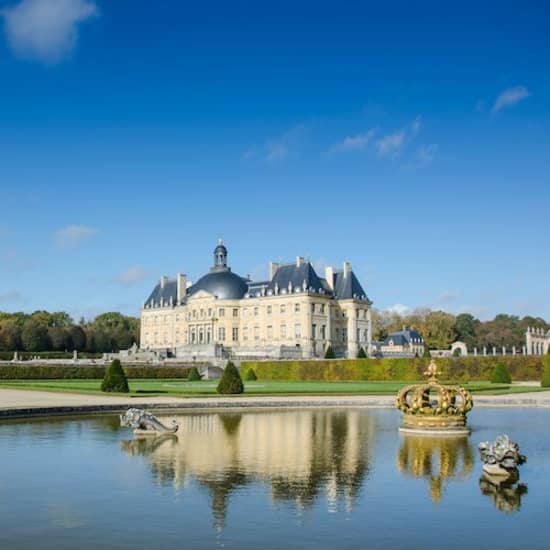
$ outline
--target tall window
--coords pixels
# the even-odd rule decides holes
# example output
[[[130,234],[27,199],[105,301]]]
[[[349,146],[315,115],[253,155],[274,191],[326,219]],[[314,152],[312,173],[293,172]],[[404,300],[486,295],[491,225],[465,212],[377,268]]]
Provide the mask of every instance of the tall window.
[[[294,327],[294,334],[295,338],[301,338],[301,324],[297,323],[296,323]]]
[[[235,326],[232,330],[232,339],[234,342],[238,341],[238,328],[236,327]]]
[[[267,315],[271,315],[272,313],[272,307],[273,306],[269,305],[267,307]]]
[[[321,325],[320,332],[321,330],[321,339],[325,340],[326,338],[326,327],[325,325]]]
[[[295,313],[299,313],[300,311],[300,303],[295,303],[294,308]]]
[[[311,303],[311,313],[314,314],[315,312],[315,304],[313,303]]]
[[[248,340],[248,327],[244,327],[243,330],[243,340],[246,341]]]
[[[218,332],[218,340],[221,341],[225,341],[225,327],[219,327]]]
[[[225,315],[225,309],[223,308],[219,308],[219,317],[224,317]]]
[[[238,317],[238,308],[233,308],[233,317]]]
[[[286,306],[287,305],[283,304],[281,305],[280,306],[280,314],[285,314],[286,312]]]
[[[311,336],[314,340],[316,337],[316,324],[312,324],[311,327]]]
[[[273,329],[272,325],[268,325],[267,328],[267,338],[268,340],[272,340],[273,338]]]
[[[258,316],[259,314],[259,307],[254,307],[254,316]]]
[[[259,340],[260,336],[260,331],[259,326],[255,326],[254,329],[254,338],[255,340]]]
[[[287,335],[287,331],[286,328],[287,328],[285,324],[282,324],[280,328],[281,339],[286,339]]]

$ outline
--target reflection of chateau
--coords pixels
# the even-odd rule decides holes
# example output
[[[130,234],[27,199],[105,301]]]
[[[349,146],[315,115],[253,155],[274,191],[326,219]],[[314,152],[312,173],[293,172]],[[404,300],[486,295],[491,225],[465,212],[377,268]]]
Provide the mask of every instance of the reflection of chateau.
[[[446,481],[468,477],[472,471],[474,460],[474,454],[467,437],[433,437],[409,435],[403,436],[403,442],[398,454],[398,464],[399,470],[409,475],[429,479],[430,485],[430,493],[433,500],[437,502],[441,499]]]
[[[338,356],[355,357],[360,346],[368,351],[371,339],[371,303],[348,262],[344,264],[342,272],[328,266],[323,277],[318,276],[312,264],[300,257],[290,264],[271,263],[269,280],[254,282],[232,272],[228,265],[226,248],[221,242],[214,251],[214,266],[194,284],[188,283],[186,275],[180,274],[173,280],[163,276],[147,299],[141,313],[141,348],[174,355],[183,359],[244,358],[299,358],[322,357],[328,345],[332,346]]]
[[[212,497],[212,506],[217,526],[223,526],[230,495],[237,487],[258,480],[271,484],[271,492],[273,500],[291,500],[299,508],[307,507],[322,495],[326,496],[329,508],[336,508],[342,503],[346,509],[351,509],[368,469],[368,450],[372,445],[374,426],[372,418],[365,411],[353,410],[344,412],[330,411],[300,411],[249,413],[245,414],[225,413],[183,415],[176,418],[181,427],[177,437],[169,436],[160,441],[137,439],[123,442],[123,450],[128,453],[148,455],[154,474],[161,483],[171,483],[180,489],[194,479],[208,489]]]

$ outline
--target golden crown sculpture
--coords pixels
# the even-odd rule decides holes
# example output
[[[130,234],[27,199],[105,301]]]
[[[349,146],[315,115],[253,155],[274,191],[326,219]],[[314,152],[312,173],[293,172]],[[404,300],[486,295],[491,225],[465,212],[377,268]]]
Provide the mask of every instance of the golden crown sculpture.
[[[461,386],[447,386],[439,383],[436,377],[440,374],[433,359],[424,374],[428,377],[428,382],[420,385],[410,385],[399,391],[396,400],[396,407],[403,412],[403,424],[400,430],[406,432],[427,433],[434,434],[441,433],[455,435],[463,435],[468,434],[470,430],[466,425],[466,414],[473,408],[473,400],[470,392]]]

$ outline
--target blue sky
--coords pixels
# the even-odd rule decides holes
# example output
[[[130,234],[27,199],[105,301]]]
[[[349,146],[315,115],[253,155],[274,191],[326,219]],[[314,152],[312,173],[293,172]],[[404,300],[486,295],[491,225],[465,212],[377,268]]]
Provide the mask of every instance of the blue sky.
[[[135,314],[160,275],[184,271],[194,281],[209,268],[218,236],[228,245],[232,269],[241,275],[266,276],[268,262],[304,255],[320,266],[349,260],[377,308],[428,307],[471,312],[484,319],[501,312],[549,317],[547,221],[550,208],[550,8],[546,2],[385,2],[229,2],[46,0],[0,1],[0,310],[64,310],[88,317],[109,309]]]

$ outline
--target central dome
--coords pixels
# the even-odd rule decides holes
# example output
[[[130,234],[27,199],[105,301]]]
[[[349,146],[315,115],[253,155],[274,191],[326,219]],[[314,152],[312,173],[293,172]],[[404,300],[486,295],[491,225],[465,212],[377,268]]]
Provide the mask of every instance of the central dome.
[[[209,273],[200,278],[189,290],[188,296],[190,296],[201,290],[208,292],[213,295],[222,300],[243,298],[248,290],[248,285],[246,280],[239,276],[231,272],[227,264],[227,249],[223,244],[221,238],[218,244],[214,251],[214,264]]]
[[[190,296],[201,290],[208,292],[214,295],[219,299],[225,300],[230,299],[242,299],[248,290],[246,280],[228,270],[226,271],[214,271],[207,274],[200,278],[189,290],[189,296]]]

